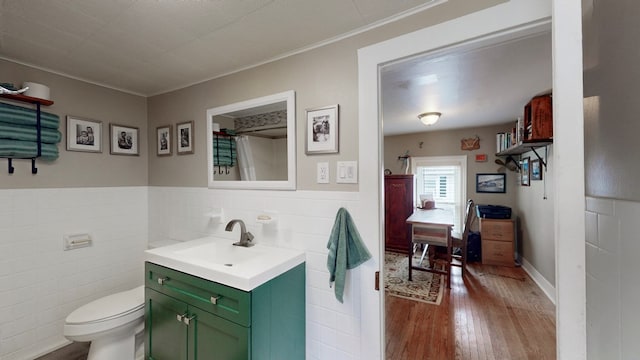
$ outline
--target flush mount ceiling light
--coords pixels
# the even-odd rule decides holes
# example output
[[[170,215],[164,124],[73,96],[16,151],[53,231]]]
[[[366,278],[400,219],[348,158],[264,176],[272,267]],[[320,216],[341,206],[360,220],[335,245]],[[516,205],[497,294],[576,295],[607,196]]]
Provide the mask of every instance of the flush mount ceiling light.
[[[426,112],[418,115],[418,120],[419,118],[421,122],[426,125],[432,125],[436,123],[439,119],[442,113],[438,112]]]

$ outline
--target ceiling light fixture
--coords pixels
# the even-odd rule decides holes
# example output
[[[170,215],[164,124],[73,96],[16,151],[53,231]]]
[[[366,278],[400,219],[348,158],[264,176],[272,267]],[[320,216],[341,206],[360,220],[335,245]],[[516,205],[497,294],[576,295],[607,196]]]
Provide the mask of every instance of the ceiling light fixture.
[[[418,118],[423,124],[428,125],[432,125],[436,123],[439,119],[442,113],[438,112],[426,112],[418,115]]]

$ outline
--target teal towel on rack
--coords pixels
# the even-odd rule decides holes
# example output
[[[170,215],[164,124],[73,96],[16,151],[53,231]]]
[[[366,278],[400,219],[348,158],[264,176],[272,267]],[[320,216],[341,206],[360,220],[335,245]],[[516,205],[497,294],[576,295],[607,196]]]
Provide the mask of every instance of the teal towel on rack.
[[[7,112],[20,113],[30,115],[35,115],[38,111],[35,109],[30,107],[26,107],[5,103],[0,103],[0,112]],[[55,114],[44,111],[41,111],[41,118],[55,121],[59,120],[59,116]]]
[[[231,157],[232,153],[233,154],[235,158],[236,151],[233,151],[229,149],[215,149],[215,147],[213,151],[214,156],[227,157]]]
[[[223,150],[228,150],[233,149],[235,152],[236,146],[236,145],[234,141],[232,139],[231,143],[230,141],[226,139],[217,142],[215,141],[213,142],[214,146],[214,148],[217,148]]]
[[[26,125],[35,126],[37,122],[36,110],[13,105],[4,103],[0,103],[0,121],[11,124]],[[53,114],[41,111],[41,126],[45,128],[58,129],[59,125],[59,119],[58,115]]]
[[[327,246],[328,250],[327,267],[330,274],[330,283],[335,281],[334,288],[336,299],[342,303],[345,283],[346,270],[355,268],[371,258],[371,255],[363,242],[359,233],[350,215],[346,209],[340,208],[337,213],[335,221]]]
[[[1,139],[0,140],[0,157],[13,158],[31,158],[37,156],[37,142]],[[58,150],[57,145],[43,143],[41,146],[41,158],[45,160],[54,160],[58,158]]]
[[[234,166],[235,164],[235,162],[233,158],[227,157],[220,157],[214,156],[214,165],[217,166]]]
[[[35,126],[26,126],[13,124],[9,124],[2,122],[2,118],[0,118],[0,139],[8,139],[26,141],[37,141],[37,131]],[[60,142],[61,138],[61,133],[57,130],[46,128],[41,128],[41,140],[43,143],[56,144]]]

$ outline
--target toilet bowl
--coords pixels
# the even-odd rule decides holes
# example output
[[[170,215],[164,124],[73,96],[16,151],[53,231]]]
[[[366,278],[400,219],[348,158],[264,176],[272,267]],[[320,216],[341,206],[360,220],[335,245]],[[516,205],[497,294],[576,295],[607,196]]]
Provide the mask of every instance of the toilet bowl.
[[[69,340],[81,342],[91,341],[89,353],[87,360],[125,360],[134,359],[136,350],[140,348],[140,344],[136,344],[136,335],[144,331],[144,285],[130,290],[110,295],[96,300],[80,307],[67,316],[64,327],[64,336]]]

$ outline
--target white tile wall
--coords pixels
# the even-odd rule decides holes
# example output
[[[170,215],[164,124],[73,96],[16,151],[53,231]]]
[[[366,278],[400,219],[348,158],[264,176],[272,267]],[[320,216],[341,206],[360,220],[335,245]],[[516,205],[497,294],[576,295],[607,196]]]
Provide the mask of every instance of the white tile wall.
[[[31,359],[65,343],[62,330],[65,317],[78,306],[105,295],[143,284],[143,250],[147,247],[148,231],[148,187],[115,187],[108,188],[35,189],[21,190],[0,190],[0,360],[20,360]],[[63,234],[89,232],[94,238],[93,246],[69,251],[62,251]]]
[[[348,271],[344,304],[337,302],[328,283],[329,274],[326,268],[327,244],[337,210],[341,207],[348,209],[358,226],[364,226],[358,222],[359,193],[350,192],[274,191],[213,190],[202,188],[150,187],[149,192],[149,231],[151,243],[164,244],[175,241],[185,241],[208,235],[216,235],[236,241],[237,231],[231,233],[223,231],[227,221],[234,218],[243,219],[257,241],[290,248],[300,249],[306,251],[307,271],[306,282],[307,310],[306,317],[307,359],[360,359],[360,274],[358,270]],[[275,226],[265,226],[256,222],[257,215],[265,211],[276,212],[278,220]],[[222,224],[210,221],[206,214],[221,209],[226,217]]]
[[[587,198],[586,226],[587,236],[586,248],[587,296],[587,334],[588,358],[596,360],[603,359],[637,359],[640,352],[640,343],[637,339],[640,334],[640,312],[637,307],[640,302],[640,288],[637,284],[640,271],[640,239],[638,228],[640,220],[640,203],[636,202],[596,198]]]

